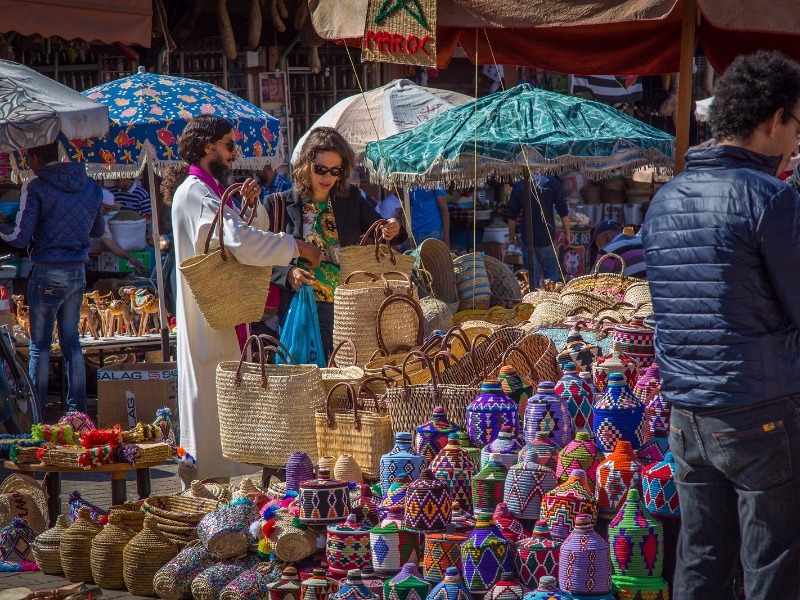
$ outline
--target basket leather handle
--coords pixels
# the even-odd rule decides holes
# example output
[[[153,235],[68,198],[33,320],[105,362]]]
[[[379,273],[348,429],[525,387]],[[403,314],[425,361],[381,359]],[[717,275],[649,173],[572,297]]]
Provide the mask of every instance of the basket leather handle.
[[[625,276],[626,263],[623,257],[615,253],[609,252],[604,254],[598,258],[594,268],[594,274],[599,275],[600,273],[599,268],[602,262],[610,258],[615,259],[620,261],[621,267],[620,276],[623,277]]]
[[[380,262],[380,249],[381,241],[383,241],[388,250],[389,260],[392,265],[396,265],[396,260],[395,253],[388,241],[385,238],[382,233],[379,236],[377,230],[388,223],[388,220],[384,219],[379,219],[372,224],[362,237],[359,243],[360,246],[364,246],[368,245],[368,240],[371,235],[374,239],[374,253],[376,262]]]
[[[424,339],[424,329],[423,325],[424,319],[419,303],[405,295],[399,294],[392,294],[383,301],[378,310],[376,328],[377,341],[380,349],[384,352],[387,357],[390,354],[383,339],[382,325],[383,315],[386,309],[392,304],[400,302],[410,305],[413,308],[417,318],[417,332],[414,345],[421,346]]]
[[[264,346],[266,350],[272,350],[277,354],[279,350],[284,360],[294,365],[298,364],[286,346],[276,338],[267,334],[260,334],[258,337],[269,342]]]
[[[344,339],[335,346],[332,352],[328,361],[328,368],[338,368],[335,359],[336,355],[343,346],[348,345],[353,353],[353,365],[357,365],[357,349],[354,343],[351,339],[347,338],[348,339]]]
[[[414,289],[414,285],[408,275],[399,271],[387,271],[381,274],[381,278],[384,282],[384,292],[387,297],[392,293],[400,293],[394,291],[388,278],[387,275],[399,275],[408,286],[406,293],[409,297],[413,297]]]
[[[365,378],[359,383],[363,386],[367,386],[366,385],[372,382],[379,381],[385,383],[387,387],[396,387],[396,381],[390,378],[384,376],[375,375]]]
[[[438,365],[441,361],[444,365],[442,372],[449,368],[459,360],[453,353],[448,350],[440,350],[433,358],[433,365],[435,370],[439,373],[438,369]]]
[[[472,353],[476,350],[480,343],[485,341],[488,342],[489,340],[489,336],[483,333],[478,333],[473,339],[469,347],[469,352]]]
[[[353,271],[344,279],[344,284],[350,283],[351,278],[355,275],[362,275],[370,277],[372,282],[380,280],[380,276],[370,272],[364,271]]]
[[[431,377],[430,381],[432,390],[432,396],[437,402],[441,394],[439,393],[437,374],[429,356],[425,353],[418,350],[415,350],[408,353],[404,359],[402,365],[402,370],[403,386],[405,389],[406,399],[410,399],[411,387],[411,382],[407,372],[407,365],[413,357],[416,361],[422,362],[425,367],[429,370]]]
[[[204,254],[208,254],[215,227],[216,226],[219,243],[220,256],[223,260],[227,260],[227,256],[224,245],[223,234],[223,212],[226,205],[231,196],[241,191],[242,184],[231,184],[224,192],[220,200],[220,204],[218,210],[213,219],[204,246]],[[250,215],[246,222],[246,226],[250,226],[256,214],[257,208],[253,207]],[[243,202],[243,206],[239,216],[243,218],[246,211],[246,207]]]
[[[466,353],[470,348],[470,341],[465,331],[460,326],[453,326],[446,332],[441,344],[442,350],[451,350],[452,348],[453,341],[460,340]]]
[[[261,387],[265,389],[267,388],[267,380],[266,373],[265,356],[263,340],[257,335],[250,335],[244,343],[240,360],[238,364],[234,379],[234,386],[239,387],[242,382],[241,370],[247,356],[247,352],[249,347],[252,342],[256,343],[258,351],[258,358],[261,369]]]
[[[358,412],[358,395],[354,387],[351,382],[338,382],[329,390],[326,400],[326,410],[327,424],[328,428],[333,428],[335,425],[335,421],[331,412],[331,408],[330,404],[336,390],[341,387],[345,387],[348,398],[352,405],[354,418],[354,426],[357,431],[361,431],[361,421]]]
[[[517,354],[521,356],[529,368],[532,380],[538,381],[540,380],[538,372],[532,359],[524,352],[520,348],[515,346],[511,346],[505,350],[501,358],[501,364],[504,365],[508,364],[509,355]],[[524,375],[520,374],[520,378]]]

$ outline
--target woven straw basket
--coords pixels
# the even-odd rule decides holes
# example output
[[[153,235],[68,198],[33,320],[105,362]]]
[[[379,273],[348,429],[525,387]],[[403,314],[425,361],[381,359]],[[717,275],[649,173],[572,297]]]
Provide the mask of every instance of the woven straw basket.
[[[41,572],[52,575],[58,575],[63,574],[59,549],[60,545],[61,537],[70,525],[68,515],[64,514],[58,516],[55,526],[45,531],[36,538],[32,545],[32,550],[34,558]]]
[[[625,292],[624,301],[634,306],[638,306],[644,304],[651,304],[652,302],[648,281],[640,281],[639,282],[631,283]]]
[[[378,233],[378,228],[385,224],[387,220],[377,220],[366,232],[358,245],[344,247],[339,250],[340,280],[345,281],[351,273],[365,271],[379,275],[390,272],[398,272],[411,276],[415,261],[414,257],[395,253],[389,244],[380,242],[384,240]]]
[[[220,598],[221,593],[227,585],[240,575],[260,563],[258,556],[253,554],[249,554],[242,558],[230,559],[218,562],[200,573],[193,581],[191,585],[191,597],[195,600],[216,600]],[[283,596],[275,596],[276,600]],[[259,599],[264,596],[255,596]]]
[[[179,548],[157,529],[157,523],[151,518],[146,518],[142,531],[136,534],[125,547],[123,551],[123,574],[125,585],[132,594],[137,595],[150,596],[154,595],[153,583],[154,577],[159,570],[178,554]]]
[[[10,524],[14,517],[24,517],[30,528],[37,534],[43,533],[47,528],[48,511],[46,494],[44,490],[44,483],[37,482],[33,477],[19,473],[11,473],[0,486],[0,527]]]
[[[93,580],[102,588],[115,589],[125,589],[125,584],[123,573],[123,551],[128,542],[137,534],[123,525],[121,511],[112,511],[109,516],[108,524],[102,530],[92,541],[90,556]]]
[[[141,531],[145,516],[141,509],[142,505],[142,501],[134,501],[132,502],[127,502],[123,504],[113,505],[109,507],[109,513],[116,512],[122,525],[130,529],[136,533]]]
[[[324,391],[320,369],[315,365],[300,365],[292,364],[266,365],[266,351],[278,351],[275,347],[266,347],[258,336],[251,336],[239,362],[225,361],[218,364],[216,378],[222,452],[226,458],[238,462],[277,467],[283,466],[293,451],[306,451],[315,463],[317,459],[314,412],[324,407]],[[258,344],[259,364],[244,362],[247,346],[254,341]],[[249,428],[243,436],[243,423]]]
[[[316,535],[313,529],[304,526],[298,528],[292,514],[283,509],[276,512],[274,516],[276,522],[276,526],[270,535],[270,546],[280,561],[295,562],[311,556],[316,550]]]
[[[459,310],[489,309],[491,302],[491,289],[483,255],[479,253],[472,253],[458,257],[454,261],[454,268],[456,275],[458,294],[460,302]]]
[[[339,353],[344,363],[364,366],[379,349],[385,355],[393,354],[395,347],[421,345],[423,336],[423,317],[419,306],[416,288],[405,274],[389,272],[379,276],[371,273],[354,272],[334,292],[334,319],[333,342],[336,346],[344,340],[351,340],[357,351],[358,363],[350,348],[343,347]],[[365,278],[370,281],[356,281]]]
[[[188,285],[200,311],[210,326],[215,329],[223,329],[233,327],[239,324],[259,321],[262,317],[269,290],[272,267],[246,265],[241,263],[225,249],[223,237],[223,211],[229,197],[241,189],[241,184],[235,184],[226,189],[208,233],[203,254],[182,261],[178,268]],[[210,245],[215,232],[215,224],[218,243],[218,248],[210,252]],[[255,215],[255,208],[248,220],[248,226]]]
[[[37,455],[45,465],[74,469],[90,469],[94,466],[102,464],[106,464],[110,462],[114,449],[110,444],[88,449],[77,446],[54,446],[50,445],[41,448]]]
[[[200,520],[208,513],[218,508],[221,504],[220,500],[172,495],[174,496],[155,496],[145,499],[142,504],[141,511],[148,518],[153,519],[163,534],[171,541],[181,548],[190,542],[197,539],[197,526]]]
[[[66,578],[72,582],[93,582],[90,556],[92,541],[102,530],[101,526],[92,521],[89,508],[83,507],[78,510],[78,517],[61,536],[59,550],[62,568]]]
[[[593,274],[578,277],[567,282],[563,288],[562,293],[569,291],[580,291],[593,292],[609,296],[614,300],[622,300],[629,286],[642,280],[625,276],[625,260],[620,256],[613,253],[606,253],[598,258]],[[612,273],[599,273],[598,270],[603,261],[610,258],[619,260],[622,266],[620,274]]]
[[[512,308],[521,302],[522,298],[520,283],[507,265],[493,257],[488,255],[483,256],[485,266],[489,280],[492,296],[492,304],[502,306],[506,308]]]
[[[357,352],[355,346],[351,340],[343,340],[334,348],[328,360],[328,367],[321,369],[321,373],[325,395],[327,396],[337,383],[345,382],[357,383],[364,379],[365,374],[364,369],[354,365],[348,366],[338,366],[336,359],[337,354],[342,347],[347,347],[351,352],[353,357],[357,357]],[[342,388],[338,388],[337,396],[341,397],[346,395],[346,391]]]
[[[329,394],[324,408],[315,412],[315,426],[318,451],[320,456],[337,456],[348,455],[358,468],[358,478],[343,480],[361,482],[363,477],[376,480],[380,474],[380,458],[393,447],[393,432],[389,414],[384,404],[379,402],[368,388],[362,386],[359,391],[372,395],[372,401],[368,409],[359,397],[359,393],[351,384],[341,383]],[[345,398],[338,397],[337,391],[344,388]],[[340,466],[338,460],[333,472]],[[352,469],[348,469],[347,474],[352,475]]]

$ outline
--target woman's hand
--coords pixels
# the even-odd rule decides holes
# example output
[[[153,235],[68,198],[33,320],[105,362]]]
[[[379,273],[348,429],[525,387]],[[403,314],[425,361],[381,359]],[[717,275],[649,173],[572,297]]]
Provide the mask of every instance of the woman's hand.
[[[287,279],[287,281],[294,291],[299,291],[304,284],[313,284],[314,278],[312,273],[298,267],[293,267],[289,272]]]
[[[384,238],[388,241],[398,236],[401,230],[400,224],[398,220],[394,218],[390,218],[392,219],[388,219],[386,224],[380,227],[382,233]]]
[[[260,201],[261,188],[256,180],[252,178],[248,178],[243,184],[240,192],[243,206],[251,209],[255,209]]]

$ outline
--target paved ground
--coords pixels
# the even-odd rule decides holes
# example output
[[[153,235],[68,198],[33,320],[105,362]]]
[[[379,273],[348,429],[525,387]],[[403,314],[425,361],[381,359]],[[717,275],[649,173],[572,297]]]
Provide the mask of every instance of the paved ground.
[[[63,473],[62,478],[62,513],[67,513],[69,508],[67,502],[72,491],[78,490],[83,498],[101,507],[106,508],[111,505],[111,486],[110,473]],[[33,590],[49,589],[70,584],[65,578],[37,572],[14,573],[0,572],[0,592],[15,587],[27,587]],[[166,463],[163,467],[151,468],[151,483],[152,495],[164,495],[180,491],[181,484],[177,474],[177,464]],[[103,597],[128,600],[144,598],[130,594],[125,590],[104,590]],[[51,397],[45,422],[56,422],[60,413],[57,400]],[[127,494],[128,499],[137,499],[135,471],[128,471]],[[90,416],[96,416],[96,403],[90,399],[89,412]],[[254,468],[252,478],[258,483],[261,479],[261,471]],[[0,482],[12,472],[0,467]],[[233,478],[233,483],[238,483],[242,478]],[[37,480],[41,481],[43,474],[37,474]]]

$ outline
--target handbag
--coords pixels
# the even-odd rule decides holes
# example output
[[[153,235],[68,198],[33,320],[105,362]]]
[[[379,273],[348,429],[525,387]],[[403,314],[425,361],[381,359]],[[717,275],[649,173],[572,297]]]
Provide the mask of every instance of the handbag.
[[[410,277],[416,260],[413,256],[396,253],[388,242],[379,234],[378,229],[387,223],[387,220],[381,219],[373,223],[362,237],[358,245],[342,247],[339,251],[340,281],[345,281],[352,272],[363,271],[380,275],[390,272],[399,272]],[[372,235],[374,241],[368,241]]]
[[[348,382],[340,382],[333,387],[328,395],[325,407],[315,413],[317,447],[320,456],[340,456],[345,454],[351,456],[358,464],[364,477],[372,480],[380,477],[380,457],[392,450],[394,437],[389,414],[384,403],[380,402],[370,390],[361,383],[356,390],[356,386]],[[368,404],[363,401],[361,394],[367,394],[373,401]],[[338,392],[339,387],[346,391],[344,399]]]
[[[286,198],[284,193],[280,192],[274,195],[273,204],[273,214],[270,223],[269,231],[278,234],[284,231],[286,220]],[[271,316],[277,313],[280,305],[281,291],[280,285],[270,284],[268,295],[264,308],[264,316]]]
[[[291,356],[286,357],[291,364],[266,364],[267,352],[279,352],[277,347],[263,343],[267,337],[249,336],[239,361],[223,361],[217,366],[216,379],[222,455],[230,460],[257,465],[279,467],[284,466],[292,452],[306,452],[315,465],[318,459],[315,430],[314,412],[323,408],[325,399],[320,369],[317,365],[297,365]],[[254,341],[258,349],[257,363],[246,363],[245,358],[249,347]]]
[[[233,255],[226,252],[223,237],[223,211],[230,196],[240,191],[242,184],[233,184],[226,189],[220,201],[219,209],[213,219],[207,236],[203,253],[180,262],[179,269],[186,281],[202,315],[213,329],[225,329],[244,323],[256,322],[262,320],[272,270],[270,266],[257,266],[241,264]],[[219,246],[216,250],[209,252],[210,244],[216,228]],[[250,225],[256,213],[255,207],[246,222]],[[243,207],[239,217],[243,218],[247,207]]]
[[[408,275],[391,271],[380,275],[362,272],[354,272],[347,276],[334,292],[334,313],[333,344],[337,345],[344,340],[351,340],[359,357],[357,364],[351,348],[341,348],[340,355],[343,362],[362,366],[371,360],[377,351],[392,354],[388,349],[403,345],[411,347],[422,343],[423,332],[421,313],[417,300],[417,292]],[[398,306],[400,301],[392,301],[391,305],[386,303],[387,299],[401,296],[408,299],[407,306]],[[370,281],[355,281],[356,277],[366,277]],[[380,329],[369,325],[380,322]]]

